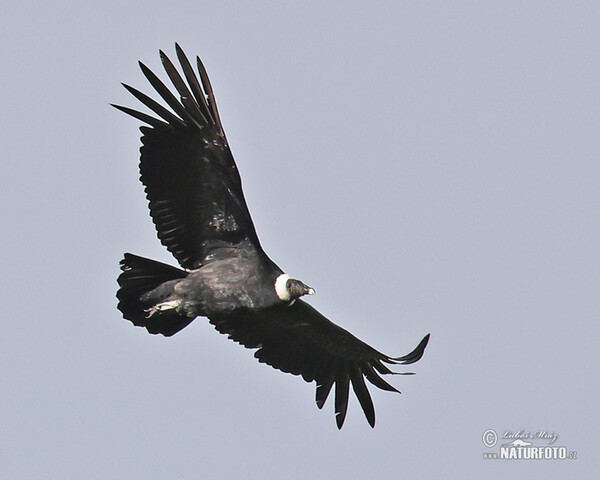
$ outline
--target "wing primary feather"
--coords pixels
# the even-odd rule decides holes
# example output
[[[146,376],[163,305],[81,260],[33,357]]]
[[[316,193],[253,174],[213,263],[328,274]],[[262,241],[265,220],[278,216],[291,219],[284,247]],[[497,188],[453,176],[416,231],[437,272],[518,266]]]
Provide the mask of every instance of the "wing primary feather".
[[[328,397],[333,385],[333,379],[328,379],[326,383],[318,384],[316,390],[316,403],[319,409],[322,409]]]
[[[211,111],[216,124],[222,136],[225,137],[224,131],[221,122],[212,88],[208,75],[204,66],[199,57],[196,57],[198,71],[208,100],[208,104]]]
[[[343,363],[338,370],[335,383],[336,388],[335,391],[335,408],[336,422],[338,429],[342,428],[346,416],[349,396],[349,381],[350,381],[346,365]]]
[[[176,98],[158,77],[146,66],[140,61],[139,65],[143,73],[153,87],[165,101],[173,110],[173,111],[183,119],[194,120],[191,115]]]
[[[350,370],[350,377],[353,389],[357,397],[369,424],[373,429],[375,424],[375,412],[373,402],[368,390],[365,384],[362,372],[359,365],[353,364]]]
[[[198,105],[203,112],[205,117],[210,118],[210,123],[215,124],[215,122],[210,112],[205,95],[201,87],[190,63],[187,57],[179,45],[176,43],[175,45],[177,56],[182,67],[185,76],[187,80]]]
[[[428,343],[431,334],[427,334],[421,341],[417,347],[413,351],[408,354],[401,357],[389,358],[384,359],[387,363],[392,363],[408,365],[416,362],[422,358],[425,349]]]
[[[197,105],[192,94],[183,80],[175,67],[166,54],[161,50],[158,51],[165,70],[180,96],[182,104],[189,110],[198,116],[202,123],[202,125],[196,122],[199,127],[209,122]]]
[[[130,108],[114,104],[109,104],[119,110],[155,128],[162,126],[165,127],[170,127],[170,125],[149,115],[142,112],[137,111]]]
[[[326,366],[325,370],[327,376],[323,379],[317,381],[316,395],[315,397],[316,403],[319,409],[322,409],[329,395],[333,385],[335,378],[334,376],[336,360],[334,359],[332,364]]]
[[[386,366],[381,363],[381,361],[377,360],[371,365],[373,366],[375,370],[382,374],[392,374],[393,372]],[[386,358],[382,359],[385,360],[385,359]]]
[[[383,390],[393,392],[402,393],[381,378],[375,371],[371,365],[365,365],[363,372],[370,383]]]
[[[127,89],[132,95],[162,118],[169,123],[174,124],[179,124],[184,125],[184,122],[178,117],[157,102],[138,90],[122,82],[123,87]]]

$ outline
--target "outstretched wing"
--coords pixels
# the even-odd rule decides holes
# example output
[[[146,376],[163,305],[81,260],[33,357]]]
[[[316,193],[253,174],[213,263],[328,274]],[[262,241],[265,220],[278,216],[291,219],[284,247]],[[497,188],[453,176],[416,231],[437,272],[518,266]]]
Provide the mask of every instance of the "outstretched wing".
[[[141,180],[145,187],[151,215],[161,241],[184,268],[194,269],[217,257],[220,248],[229,247],[247,239],[260,251],[260,245],[242,191],[241,180],[222,127],[210,82],[200,59],[196,57],[200,83],[182,49],[176,43],[176,51],[185,81],[162,50],[160,56],[166,72],[177,92],[179,99],[140,61],[140,67],[149,82],[170,108],[170,110],[134,88],[124,84],[122,85],[157,116],[153,116],[122,106],[112,105],[149,125],[139,128],[143,132],[140,165]]]
[[[231,314],[210,317],[210,321],[218,331],[248,348],[258,348],[254,355],[258,360],[284,372],[302,376],[306,382],[316,381],[316,404],[321,409],[335,383],[335,410],[337,426],[341,429],[346,415],[350,383],[372,428],[376,422],[373,403],[364,379],[383,390],[399,392],[379,375],[394,373],[384,364],[411,364],[421,359],[429,339],[429,333],[412,352],[402,357],[393,358],[379,352],[330,321],[311,306],[300,299],[291,306],[280,306],[260,311],[238,311]]]

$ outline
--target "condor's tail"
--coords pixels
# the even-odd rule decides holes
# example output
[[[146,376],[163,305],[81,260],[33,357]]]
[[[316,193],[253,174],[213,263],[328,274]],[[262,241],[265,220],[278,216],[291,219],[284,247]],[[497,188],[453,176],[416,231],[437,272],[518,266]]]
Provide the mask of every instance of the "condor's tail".
[[[165,336],[171,336],[187,326],[193,319],[178,313],[174,310],[167,310],[148,312],[156,305],[155,295],[149,296],[145,294],[156,289],[163,284],[187,277],[185,271],[175,267],[129,253],[125,253],[120,265],[122,272],[117,281],[120,287],[116,295],[119,301],[118,308],[123,314],[124,318],[130,320],[135,326],[143,326],[152,334],[161,334]],[[168,283],[165,287],[166,292],[169,287]]]

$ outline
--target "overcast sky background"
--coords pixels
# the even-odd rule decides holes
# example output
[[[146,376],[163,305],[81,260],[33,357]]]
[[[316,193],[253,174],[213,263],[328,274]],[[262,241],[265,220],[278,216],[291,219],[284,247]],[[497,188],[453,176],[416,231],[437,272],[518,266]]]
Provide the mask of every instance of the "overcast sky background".
[[[450,470],[464,478],[595,478],[598,470],[600,227],[600,4],[596,2],[353,2],[104,1],[95,5],[70,1],[5,3],[0,14],[3,158],[0,167],[3,234],[1,244],[3,330],[0,339],[0,477],[17,479],[200,478],[445,478]],[[424,358],[410,369],[418,375],[390,379],[403,395],[372,390],[377,416],[376,429],[370,429],[354,397],[342,432],[335,425],[331,398],[321,412],[314,405],[314,385],[258,364],[250,352],[221,336],[202,318],[171,339],[153,336],[123,320],[116,308],[118,262],[125,251],[175,263],[157,240],[138,176],[139,122],[109,107],[109,102],[139,106],[118,82],[152,91],[136,64],[140,59],[164,77],[157,52],[160,47],[173,57],[175,40],[192,56],[201,55],[211,77],[225,128],[243,178],[246,197],[264,248],[280,266],[318,290],[309,303],[362,339],[390,355],[406,354],[430,331],[432,336]],[[557,444],[578,452],[577,461],[485,461],[482,433],[489,430],[545,430],[559,434]]]

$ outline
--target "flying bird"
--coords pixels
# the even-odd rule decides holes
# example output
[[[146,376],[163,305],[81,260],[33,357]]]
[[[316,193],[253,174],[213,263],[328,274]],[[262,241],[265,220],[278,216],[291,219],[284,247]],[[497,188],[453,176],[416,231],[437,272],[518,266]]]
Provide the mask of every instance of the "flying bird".
[[[414,363],[421,358],[429,339],[427,334],[413,351],[401,357],[390,357],[376,350],[329,320],[300,297],[316,293],[314,289],[287,274],[274,263],[262,249],[243,194],[241,179],[222,126],[210,81],[201,60],[196,56],[198,76],[181,48],[176,43],[176,51],[183,77],[164,53],[160,51],[161,62],[177,94],[172,92],[147,66],[138,62],[143,73],[169,109],[133,87],[122,84],[132,95],[155,114],[151,115],[124,106],[112,105],[142,122],[140,179],[145,187],[150,213],[161,242],[174,256],[181,269],[126,252],[120,263],[118,306],[124,318],[154,334],[174,335],[199,316],[207,317],[217,330],[245,347],[256,350],[254,355],[258,360],[284,372],[302,376],[306,382],[316,381],[316,404],[321,409],[335,384],[334,404],[337,427],[341,428],[345,419],[351,385],[370,425],[375,425],[374,405],[364,379],[382,390],[400,393],[380,376],[393,373],[387,365]]]

